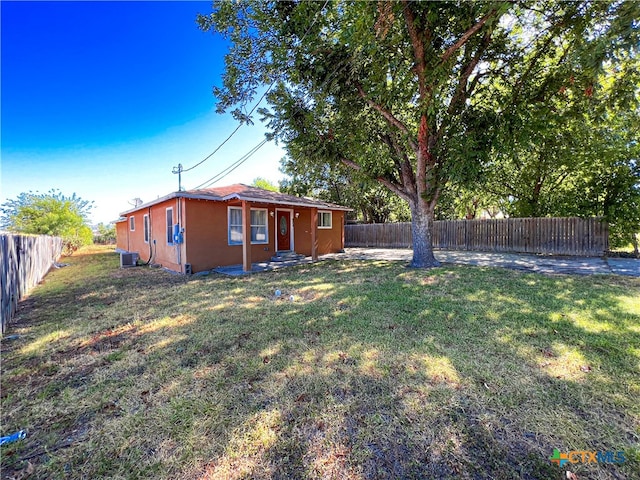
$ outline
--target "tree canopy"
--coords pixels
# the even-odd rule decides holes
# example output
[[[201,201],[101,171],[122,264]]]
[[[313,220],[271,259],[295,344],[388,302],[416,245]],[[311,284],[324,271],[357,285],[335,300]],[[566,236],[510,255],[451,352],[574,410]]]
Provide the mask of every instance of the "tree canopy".
[[[117,240],[116,226],[113,223],[105,224],[101,222],[96,227],[96,232],[94,236],[94,242],[100,244],[115,244]]]
[[[492,101],[495,109],[502,109],[501,119],[493,125],[495,133],[489,161],[482,166],[478,176],[471,185],[456,186],[451,193],[466,200],[467,206],[477,202],[497,207],[507,215],[523,217],[534,216],[599,216],[605,218],[611,226],[612,245],[627,244],[640,229],[640,116],[640,59],[636,49],[622,43],[605,46],[606,58],[600,64],[600,70],[596,75],[569,62],[565,64],[566,51],[561,50],[540,60],[534,80],[530,80],[528,88],[515,91],[498,81],[492,83],[493,91],[486,101]]]
[[[277,192],[279,191],[279,187],[267,179],[262,177],[257,177],[253,180],[251,185],[266,190]]]
[[[69,197],[64,195],[59,191],[53,189],[47,193],[30,192],[22,193],[15,199],[11,199],[0,206],[2,228],[15,233],[49,235],[63,237],[65,252],[69,254],[81,246],[92,243],[93,234],[88,224],[88,216],[92,207],[92,202],[82,199],[74,194]]]
[[[222,86],[215,89],[220,113],[229,110],[241,122],[252,121],[245,108],[263,85],[269,85],[267,97],[270,107],[259,109],[275,138],[284,143],[290,158],[303,171],[317,165],[345,166],[384,186],[407,202],[411,213],[414,255],[412,265],[418,267],[437,265],[431,246],[431,230],[438,201],[448,186],[463,185],[480,175],[486,165],[503,160],[492,157],[498,141],[503,151],[515,144],[512,136],[524,135],[517,148],[548,148],[546,156],[553,163],[555,149],[569,149],[566,136],[541,146],[535,134],[544,118],[535,107],[551,113],[561,94],[572,102],[567,90],[591,95],[607,63],[615,64],[620,56],[637,54],[639,6],[636,2],[335,2],[328,0],[324,2],[215,2],[213,13],[198,18],[201,28],[221,33],[231,41]]]
[[[354,211],[347,214],[349,220],[360,221],[366,223],[380,223],[404,221],[410,221],[410,213],[407,204],[395,194],[379,183],[363,174],[343,165],[338,164],[329,166],[325,163],[309,163],[302,169],[300,163],[288,157],[281,159],[281,171],[287,175],[286,179],[280,182],[281,191],[300,196],[311,196],[330,202],[351,207]]]

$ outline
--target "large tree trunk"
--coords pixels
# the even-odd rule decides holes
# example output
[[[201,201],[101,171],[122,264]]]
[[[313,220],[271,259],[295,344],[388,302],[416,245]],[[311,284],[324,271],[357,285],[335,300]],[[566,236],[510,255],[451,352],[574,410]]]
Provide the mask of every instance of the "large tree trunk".
[[[434,222],[434,213],[433,208],[436,205],[431,205],[426,202],[417,201],[418,205],[410,204],[412,217],[413,258],[410,266],[414,268],[428,268],[440,266],[440,262],[437,261],[433,253],[432,240],[432,230]]]

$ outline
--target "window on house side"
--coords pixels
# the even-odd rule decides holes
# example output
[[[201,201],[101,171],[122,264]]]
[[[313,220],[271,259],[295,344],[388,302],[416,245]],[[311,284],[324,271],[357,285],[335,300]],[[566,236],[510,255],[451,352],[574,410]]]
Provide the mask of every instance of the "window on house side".
[[[228,241],[229,245],[238,245],[242,244],[243,237],[242,226],[242,209],[238,207],[229,207],[228,212]]]
[[[149,243],[150,232],[149,225],[149,216],[145,214],[143,217],[144,237],[144,241],[145,243]]]
[[[173,244],[173,208],[171,207],[166,209],[166,234],[167,244]]]
[[[130,218],[129,216],[130,231],[135,231],[135,217],[131,216]]]
[[[267,217],[268,217],[266,209],[251,209],[251,243],[264,244],[268,243],[267,226]]]
[[[318,211],[318,222],[317,224],[318,228],[325,229],[331,229],[332,227],[332,212],[330,211]]]

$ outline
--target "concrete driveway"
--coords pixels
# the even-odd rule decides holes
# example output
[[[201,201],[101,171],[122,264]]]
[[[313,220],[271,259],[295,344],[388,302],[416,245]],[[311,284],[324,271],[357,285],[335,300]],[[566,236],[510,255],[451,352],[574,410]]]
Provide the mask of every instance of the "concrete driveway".
[[[436,250],[435,255],[440,262],[445,263],[500,267],[549,274],[577,274],[581,275],[598,274],[614,274],[640,277],[640,259],[584,257],[564,257],[509,253],[501,253]],[[347,248],[344,253],[324,255],[320,259],[346,259],[379,260],[410,261],[412,257],[412,249],[351,248]]]

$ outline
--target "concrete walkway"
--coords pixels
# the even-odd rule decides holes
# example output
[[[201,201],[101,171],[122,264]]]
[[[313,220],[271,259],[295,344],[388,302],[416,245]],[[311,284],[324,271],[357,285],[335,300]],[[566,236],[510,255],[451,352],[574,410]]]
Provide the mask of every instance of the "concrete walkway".
[[[248,274],[274,270],[287,267],[305,264],[312,263],[311,257],[305,257],[307,258],[285,261],[272,262],[274,261],[253,263],[251,272],[244,272],[242,264],[220,267],[213,269],[212,272],[233,276],[239,276]],[[207,271],[208,272],[200,272],[195,275],[205,275],[211,273]]]
[[[524,254],[456,251],[448,251],[438,250],[435,255],[438,260],[444,264],[460,264],[506,268],[546,274],[576,274],[580,275],[599,274],[614,274],[640,277],[640,259],[618,258],[578,257],[565,257]],[[321,256],[320,260],[334,259],[339,260],[373,260],[402,261],[409,262],[412,257],[412,249],[351,248],[347,248],[344,253],[330,254]],[[285,262],[264,262],[252,264],[252,273],[274,270],[280,268],[302,264],[311,263],[311,258]],[[234,276],[245,275],[241,265],[216,268],[213,272]],[[205,275],[212,272],[202,272],[196,275]]]
[[[640,277],[640,259],[626,258],[607,258],[606,261],[611,270],[612,273],[622,275],[632,276],[636,277]]]
[[[614,274],[640,277],[640,259],[618,258],[580,257],[566,257],[508,253],[501,253],[437,250],[434,255],[442,263],[474,265],[481,266],[500,267],[549,274],[577,274],[581,275],[596,274]],[[412,250],[408,249],[352,248],[347,248],[345,253],[333,254],[322,256],[321,259],[348,259],[410,261],[412,257]]]

